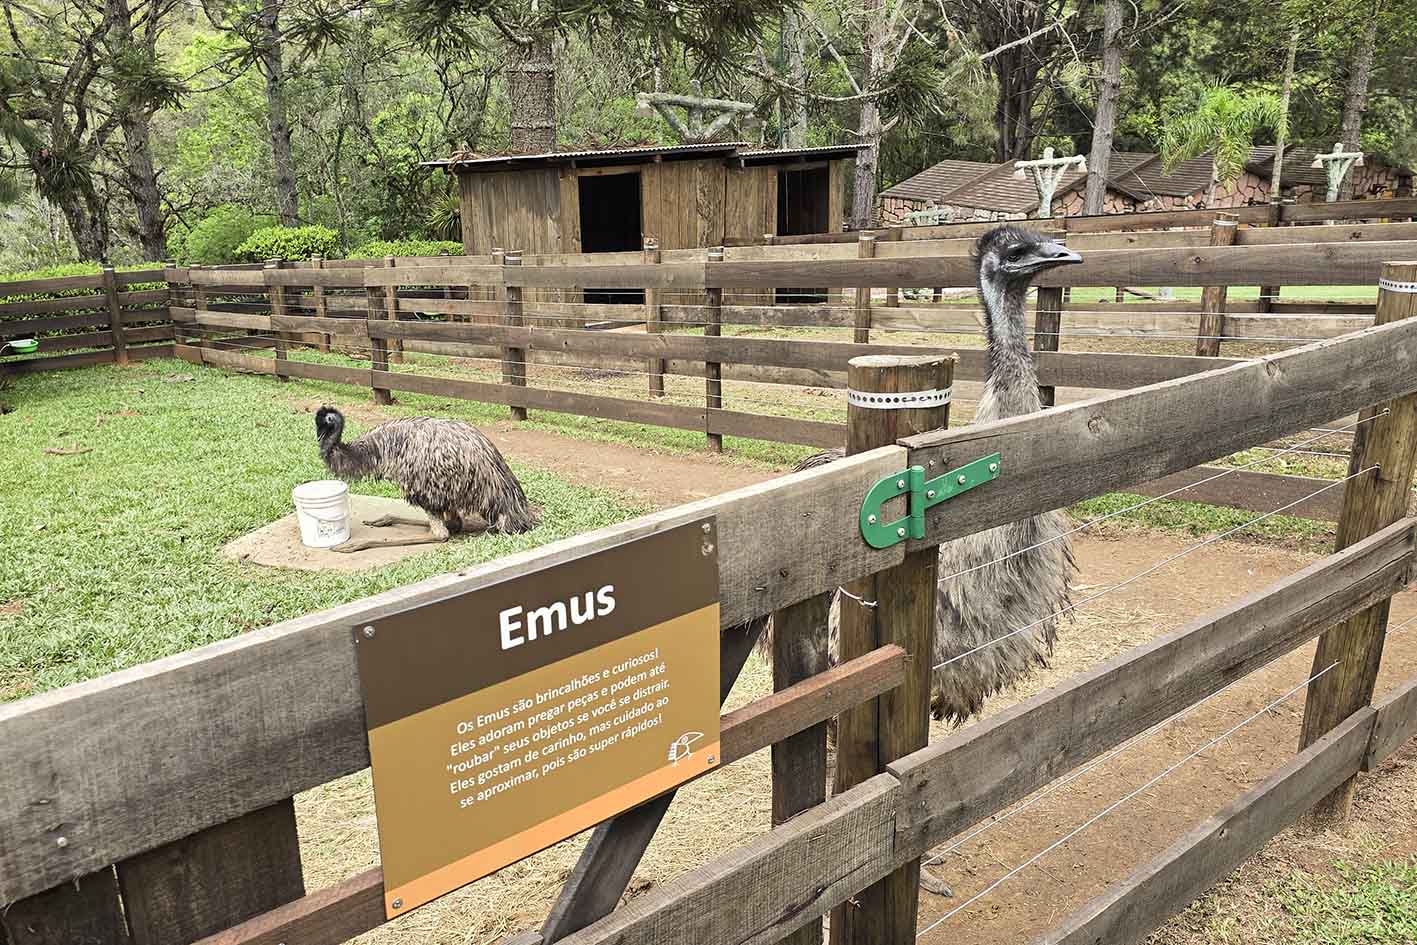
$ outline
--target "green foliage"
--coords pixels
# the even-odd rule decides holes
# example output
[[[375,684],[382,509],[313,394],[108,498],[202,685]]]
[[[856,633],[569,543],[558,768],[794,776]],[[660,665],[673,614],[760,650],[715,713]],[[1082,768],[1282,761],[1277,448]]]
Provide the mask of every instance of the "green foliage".
[[[389,240],[370,240],[348,252],[345,258],[381,258],[387,256],[416,256],[461,255],[463,251],[462,243],[453,241],[412,238],[402,238]]]
[[[1222,183],[1237,179],[1242,172],[1257,133],[1264,129],[1279,133],[1286,125],[1286,118],[1279,97],[1269,92],[1244,92],[1232,86],[1217,83],[1209,86],[1194,107],[1178,109],[1168,114],[1162,131],[1160,143],[1164,164],[1169,171],[1181,162],[1212,151],[1216,177]]]
[[[309,260],[314,256],[335,257],[339,255],[340,241],[338,233],[328,227],[317,225],[307,225],[299,227],[268,226],[255,230],[236,249],[237,256],[248,261],[258,261],[278,258],[284,260]]]
[[[0,304],[11,302],[29,301],[41,299],[92,296],[99,290],[92,288],[65,289],[51,292],[12,294],[5,293],[5,283],[24,280],[51,279],[74,276],[97,275],[101,272],[101,265],[93,262],[69,262],[30,270],[7,273],[0,273]],[[120,271],[130,271],[159,268],[161,264],[156,262],[114,267]],[[160,288],[166,283],[136,283],[128,289]]]
[[[239,259],[238,249],[261,225],[261,221],[255,213],[243,206],[223,205],[210,211],[189,229],[174,229],[169,236],[169,252],[173,259],[185,265],[216,265],[234,262]]]

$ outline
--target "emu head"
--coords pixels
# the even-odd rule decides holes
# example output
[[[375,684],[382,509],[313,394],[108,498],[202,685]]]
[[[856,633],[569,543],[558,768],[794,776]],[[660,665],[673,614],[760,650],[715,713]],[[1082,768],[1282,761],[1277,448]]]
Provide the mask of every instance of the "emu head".
[[[1038,273],[1063,265],[1082,263],[1082,258],[1078,254],[1034,231],[1020,227],[1007,225],[988,231],[977,242],[974,254],[977,275],[981,292],[1003,295],[1010,289],[1025,289]]]
[[[328,406],[322,406],[316,411],[315,420],[317,436],[323,448],[327,448],[339,442],[342,435],[344,424],[344,418],[338,409]]]

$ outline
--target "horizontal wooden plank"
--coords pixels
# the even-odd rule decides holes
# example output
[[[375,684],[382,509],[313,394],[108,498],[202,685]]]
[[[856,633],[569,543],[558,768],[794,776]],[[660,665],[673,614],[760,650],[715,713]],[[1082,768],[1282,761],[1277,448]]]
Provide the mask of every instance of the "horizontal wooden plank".
[[[657,264],[554,266],[533,266],[505,267],[503,279],[505,284],[536,288],[563,288],[570,289],[593,288],[627,288],[700,289],[704,288],[705,270],[704,264],[688,263],[663,263]]]
[[[540,565],[551,564],[708,515],[718,516],[722,626],[731,626],[900,562],[903,548],[872,549],[859,539],[859,498],[875,481],[904,467],[905,451],[893,446],[523,552],[76,685],[0,705],[0,743],[27,763],[0,768],[0,905],[363,768],[369,759],[349,626],[393,612],[485,586]],[[202,349],[204,359],[261,359]],[[795,535],[794,542],[763,542],[764,531]],[[103,779],[88,777],[99,753],[105,759]],[[55,845],[55,825],[61,825],[69,844]],[[154,756],[169,760],[157,770],[149,762]],[[46,817],[32,816],[40,804]]]
[[[276,374],[276,359],[242,353],[238,351],[221,349],[210,346],[202,346],[201,351],[204,364],[244,373],[269,374]]]
[[[1417,223],[1388,223],[1384,224],[1358,224],[1327,226],[1283,227],[1250,227],[1238,229],[1235,242],[1240,245],[1287,245],[1300,243],[1417,240]]]
[[[358,368],[288,359],[280,363],[278,372],[287,376],[349,384],[364,387],[371,387],[371,373],[369,368]]]
[[[519,389],[498,383],[475,381],[409,373],[373,371],[370,384],[380,388],[486,402],[511,406],[520,405]]]
[[[249,287],[265,287],[265,270],[260,268],[241,270],[229,268],[214,269],[210,268],[192,269],[188,270],[188,279],[193,285],[210,286],[232,286]]]
[[[902,781],[902,798],[897,844],[921,853],[1140,732],[1317,636],[1337,621],[1393,594],[1405,584],[1413,559],[1415,520],[1407,519],[1263,589],[1073,677],[1065,683],[953,734],[887,767]]]
[[[517,388],[517,397],[524,406],[599,418],[700,431],[705,429],[705,408],[589,395],[581,393],[533,388]]]
[[[46,357],[30,358],[19,360],[0,360],[0,372],[8,374],[29,374],[52,370],[65,370],[113,363],[114,357],[112,350],[103,350],[83,353]]]
[[[167,303],[169,294],[166,288],[135,291],[126,291],[116,293],[118,304],[123,307],[162,304]]]
[[[1385,760],[1402,747],[1417,734],[1417,678],[1401,686],[1377,704],[1377,717],[1371,740],[1364,757],[1363,770],[1373,771]]]
[[[733,436],[830,448],[844,446],[846,439],[846,424],[786,417],[768,416],[711,408],[707,413],[707,432]]]
[[[842,709],[859,704],[900,684],[905,674],[905,653],[897,646],[885,646],[722,716],[720,729],[722,762],[725,766],[838,714]],[[203,940],[196,945],[278,945],[291,940],[306,945],[336,945],[385,923],[382,901],[383,885],[381,869],[375,868]]]
[[[107,297],[103,295],[18,301],[0,304],[0,317],[22,317],[42,315],[59,312],[73,312],[107,308]]]
[[[106,311],[96,310],[87,314],[0,321],[0,339],[19,337],[31,337],[48,332],[61,331],[107,324],[108,316]]]
[[[1336,521],[1342,503],[1343,489],[1339,487],[1317,492],[1327,486],[1332,486],[1332,481],[1310,477],[1292,476],[1211,466],[1201,466],[1146,483],[1127,487],[1126,492],[1151,497],[1164,495],[1179,489],[1186,489],[1172,497],[1177,501],[1207,503],[1258,512],[1268,512],[1281,507],[1289,507],[1284,514],[1324,521]]]
[[[491,300],[471,300],[398,297],[397,305],[399,312],[420,313],[451,314],[455,315],[500,317],[506,314],[506,302]]]
[[[87,348],[102,348],[110,346],[112,339],[112,333],[108,331],[95,332],[71,335],[52,336],[39,339],[39,350],[43,352]],[[125,331],[126,341],[130,344],[155,341],[170,341],[173,337],[173,328],[169,325],[160,325],[142,328],[130,328]]]
[[[270,327],[274,330],[318,333],[342,336],[368,337],[368,323],[365,319],[337,318],[291,315],[272,315],[270,319]]]
[[[996,451],[1001,453],[1002,478],[933,508],[926,516],[927,535],[939,542],[1167,475],[1354,413],[1363,407],[1417,390],[1417,321],[1396,322],[1216,370],[1048,410],[1043,413],[923,435],[901,442],[912,450],[912,464],[935,462],[945,470]]]
[[[281,268],[262,270],[263,284],[267,286],[319,286],[337,288],[364,288],[364,269],[299,269]]]
[[[15,295],[24,295],[83,289],[101,289],[103,284],[101,274],[17,280],[0,280],[0,298]]]
[[[503,267],[488,265],[472,265],[440,262],[439,264],[415,267],[377,267],[358,270],[362,274],[363,284],[367,287],[394,285],[410,285],[463,286],[467,285],[498,286],[503,285],[502,276]]]
[[[1417,198],[1407,197],[1372,200],[1360,200],[1338,201],[1330,203],[1320,202],[1287,205],[1281,210],[1281,221],[1292,223],[1314,222],[1332,219],[1343,220],[1417,216]]]
[[[1152,931],[1229,874],[1268,841],[1357,771],[1372,730],[1375,712],[1364,708],[1170,847],[1124,881],[1114,885],[1048,933],[1034,940],[1036,945],[1135,945],[1144,941]]]
[[[898,861],[890,837],[897,801],[897,785],[889,775],[877,776],[804,812],[770,832],[680,878],[635,897],[603,919],[560,940],[561,945],[628,945],[652,942],[656,945],[762,945],[772,944],[887,874]]]
[[[115,272],[115,283],[119,288],[137,284],[166,281],[166,271],[161,268],[149,268],[149,269]],[[166,292],[165,288],[159,291]]]
[[[724,305],[721,310],[721,323],[726,325],[739,324],[779,327],[848,327],[854,324],[854,309],[847,306],[785,304],[781,305]],[[705,324],[706,307],[698,305],[679,305],[665,304],[660,307],[661,321],[698,327]],[[615,317],[611,311],[607,316]]]

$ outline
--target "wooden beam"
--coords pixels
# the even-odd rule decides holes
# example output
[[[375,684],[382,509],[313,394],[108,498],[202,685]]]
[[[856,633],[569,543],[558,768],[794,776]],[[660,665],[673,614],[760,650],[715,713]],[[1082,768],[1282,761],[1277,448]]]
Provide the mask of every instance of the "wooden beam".
[[[1417,734],[1417,678],[1399,687],[1377,705],[1377,717],[1371,740],[1363,761],[1363,771],[1372,771]]]
[[[0,940],[12,945],[126,945],[130,940],[113,868],[107,867],[26,898],[0,909]]]
[[[1325,794],[1357,772],[1373,728],[1375,711],[1365,708],[1192,831],[1123,882],[1114,885],[1050,932],[1034,940],[1034,945],[1135,945],[1144,941],[1152,931],[1230,873]]]
[[[1403,587],[1413,560],[1414,520],[1409,519],[1179,629],[1118,655],[1052,689],[943,739],[889,767],[903,784],[897,843],[906,850],[924,852],[1127,739],[1305,643],[1336,622]]]
[[[1021,417],[909,438],[901,443],[911,449],[911,464],[934,462],[946,470],[995,451],[1001,453],[1001,478],[928,511],[926,542],[947,540],[1178,471],[1345,416],[1367,405],[1417,391],[1417,323],[1409,319],[1213,371]]]

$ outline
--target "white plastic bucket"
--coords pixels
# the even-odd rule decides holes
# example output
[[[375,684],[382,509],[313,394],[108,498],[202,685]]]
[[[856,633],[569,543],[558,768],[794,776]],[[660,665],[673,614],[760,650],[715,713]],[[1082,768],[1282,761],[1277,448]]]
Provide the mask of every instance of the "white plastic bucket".
[[[305,546],[315,548],[328,548],[347,542],[350,536],[350,506],[346,482],[335,480],[320,480],[301,484],[292,490],[302,542]]]

